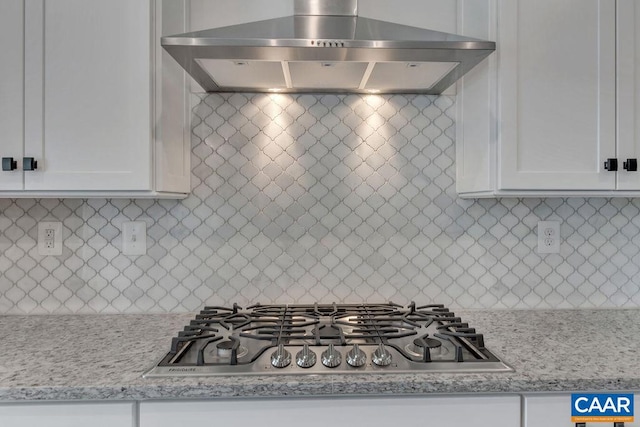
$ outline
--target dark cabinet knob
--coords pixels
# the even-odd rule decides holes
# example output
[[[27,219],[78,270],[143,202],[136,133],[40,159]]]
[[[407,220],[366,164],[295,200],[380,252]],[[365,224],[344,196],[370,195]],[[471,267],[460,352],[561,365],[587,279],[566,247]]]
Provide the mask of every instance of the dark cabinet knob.
[[[17,169],[17,161],[15,161],[13,157],[10,157],[6,158],[2,158],[2,171],[12,171]]]
[[[37,169],[37,162],[34,158],[30,157],[25,157],[23,160],[23,170],[26,171],[33,171]]]
[[[638,170],[638,166],[637,159],[627,159],[623,164],[623,168],[628,171],[633,172],[639,171]]]
[[[615,158],[609,158],[604,164],[604,166],[605,170],[610,171],[618,171],[618,160]]]

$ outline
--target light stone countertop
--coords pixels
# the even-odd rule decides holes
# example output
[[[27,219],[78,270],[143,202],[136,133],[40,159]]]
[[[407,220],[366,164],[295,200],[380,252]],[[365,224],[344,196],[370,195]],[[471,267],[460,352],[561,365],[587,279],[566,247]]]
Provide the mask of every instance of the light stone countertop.
[[[144,379],[140,376],[168,351],[171,339],[192,318],[193,314],[106,315],[14,316],[0,316],[0,401],[51,400],[134,400],[161,399],[202,399],[236,397],[256,397],[454,393],[514,393],[572,391],[640,391],[640,310],[593,310],[483,311],[452,310],[485,336],[485,345],[514,368],[514,373],[444,374],[433,373],[407,374],[328,375],[217,377]]]

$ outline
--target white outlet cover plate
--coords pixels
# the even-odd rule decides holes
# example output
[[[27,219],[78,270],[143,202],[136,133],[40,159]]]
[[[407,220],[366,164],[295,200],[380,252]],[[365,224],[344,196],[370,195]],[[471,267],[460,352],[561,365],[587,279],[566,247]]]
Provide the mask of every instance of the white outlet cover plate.
[[[540,221],[538,224],[537,236],[538,244],[538,253],[543,254],[551,254],[560,252],[560,221]]]
[[[37,246],[38,254],[42,256],[61,256],[63,251],[62,238],[62,222],[39,222],[38,225]],[[51,242],[47,240],[46,236],[47,234],[47,230],[53,230],[53,246],[51,247]]]
[[[146,237],[147,239],[146,224],[144,221],[131,221],[122,223],[122,253],[125,255],[137,256],[146,254],[147,250]]]

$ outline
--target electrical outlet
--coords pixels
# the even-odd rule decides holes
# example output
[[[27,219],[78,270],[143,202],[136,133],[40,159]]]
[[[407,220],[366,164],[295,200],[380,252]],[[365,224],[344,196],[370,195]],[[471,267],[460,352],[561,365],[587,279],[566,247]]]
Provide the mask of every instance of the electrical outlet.
[[[543,254],[560,253],[560,221],[540,221],[538,224],[538,253]]]
[[[58,256],[62,255],[63,246],[62,243],[62,222],[40,222],[38,225],[38,235],[37,244],[38,254],[42,256]]]
[[[135,221],[131,222],[124,222],[122,225],[122,253],[125,255],[145,255],[147,250],[146,239],[146,223],[142,221]]]

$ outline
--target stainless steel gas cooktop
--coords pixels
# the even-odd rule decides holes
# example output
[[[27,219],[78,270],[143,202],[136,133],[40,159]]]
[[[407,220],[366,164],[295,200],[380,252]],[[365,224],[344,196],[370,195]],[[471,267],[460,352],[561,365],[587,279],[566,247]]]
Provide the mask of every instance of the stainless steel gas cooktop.
[[[442,305],[416,306],[415,302],[405,307],[392,303],[368,304],[256,305],[243,309],[236,305],[232,307],[206,307],[172,340],[170,351],[143,377],[174,376],[317,374],[399,373],[432,372],[505,372],[513,370],[485,347],[483,336]]]

